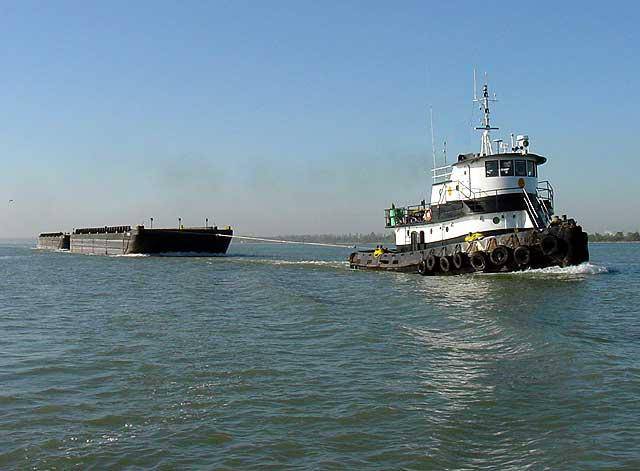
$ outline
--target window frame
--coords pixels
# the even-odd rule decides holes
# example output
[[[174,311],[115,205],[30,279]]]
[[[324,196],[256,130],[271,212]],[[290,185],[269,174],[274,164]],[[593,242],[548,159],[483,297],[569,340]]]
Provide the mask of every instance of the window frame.
[[[514,160],[514,170],[515,176],[520,177],[526,177],[528,176],[527,165],[527,160],[521,159],[518,159]],[[520,164],[524,166],[524,167],[520,173],[518,171],[518,164]]]
[[[486,160],[485,163],[485,177],[488,178],[498,177],[500,176],[499,165],[499,161],[497,160]],[[490,164],[495,166],[495,174],[491,175],[489,173],[489,168],[488,168]]]
[[[499,167],[499,175],[502,177],[511,177],[515,176],[515,168],[514,159],[502,159],[498,162],[500,162]],[[510,172],[511,173],[503,173],[503,162],[509,162],[510,164],[509,168]]]
[[[525,176],[533,178],[537,177],[537,166],[535,161],[531,160],[527,160],[527,175]],[[531,168],[532,172],[529,172]]]

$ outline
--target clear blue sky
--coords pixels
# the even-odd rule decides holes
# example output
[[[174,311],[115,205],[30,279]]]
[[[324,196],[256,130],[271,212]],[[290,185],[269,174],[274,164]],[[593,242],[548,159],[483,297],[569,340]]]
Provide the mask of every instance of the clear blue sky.
[[[428,128],[428,105],[433,105],[437,142],[448,139],[449,155],[479,150],[479,136],[471,130],[472,69],[488,72],[490,85],[500,98],[492,117],[506,137],[510,131],[530,134],[534,151],[550,157],[541,174],[556,186],[558,211],[578,218],[590,231],[610,229],[638,230],[640,222],[637,150],[640,74],[638,21],[640,10],[636,2],[527,2],[525,7],[511,2],[383,2],[359,1],[47,2],[15,1],[0,4],[0,109],[0,197],[0,237],[32,236],[38,232],[92,225],[139,223],[153,215],[160,225],[175,225],[179,216],[188,224],[201,224],[207,215],[221,225],[233,224],[239,233],[278,234],[383,230],[382,210],[391,203],[416,203],[428,193],[431,144]]]

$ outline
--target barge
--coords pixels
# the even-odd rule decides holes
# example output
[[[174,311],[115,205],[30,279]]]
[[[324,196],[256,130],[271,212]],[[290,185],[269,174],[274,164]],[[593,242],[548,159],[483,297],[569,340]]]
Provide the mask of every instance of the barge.
[[[539,167],[547,162],[547,157],[531,152],[529,137],[525,135],[511,136],[510,146],[501,139],[491,141],[490,132],[499,129],[490,126],[489,91],[485,82],[480,99],[474,98],[480,105],[483,116],[482,126],[475,128],[482,131],[480,153],[460,154],[454,164],[437,167],[435,152],[430,201],[422,200],[420,204],[401,207],[392,206],[385,210],[386,228],[394,231],[396,246],[390,249],[380,246],[374,250],[352,252],[348,258],[351,268],[421,273],[423,275],[443,275],[476,272],[504,272],[544,267],[577,265],[589,260],[588,237],[576,220],[554,214],[554,189],[548,181],[539,181]]]
[[[43,233],[39,234],[37,242],[37,249],[58,250],[69,250],[70,246],[70,236],[68,233],[58,232],[53,233]]]
[[[144,254],[152,255],[165,254],[225,254],[233,236],[233,231],[231,227],[221,228],[215,227],[159,228],[153,229],[139,225],[134,227],[128,226],[111,226],[74,229],[71,234],[55,233],[42,233],[38,239],[38,248],[49,249],[66,249],[73,253],[100,255],[121,255]]]

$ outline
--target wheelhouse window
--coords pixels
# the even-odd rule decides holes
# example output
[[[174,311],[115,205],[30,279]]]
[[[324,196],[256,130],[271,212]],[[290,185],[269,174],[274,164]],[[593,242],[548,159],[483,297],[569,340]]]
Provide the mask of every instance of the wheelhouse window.
[[[514,161],[512,160],[500,160],[500,176],[514,176]]]
[[[528,160],[527,163],[527,175],[525,176],[532,177],[536,177],[537,175],[537,170],[536,165],[534,161]]]
[[[498,161],[494,160],[487,160],[489,161],[485,161],[485,165],[486,177],[497,177],[498,175]]]
[[[515,160],[515,176],[527,176],[527,165],[525,160]]]

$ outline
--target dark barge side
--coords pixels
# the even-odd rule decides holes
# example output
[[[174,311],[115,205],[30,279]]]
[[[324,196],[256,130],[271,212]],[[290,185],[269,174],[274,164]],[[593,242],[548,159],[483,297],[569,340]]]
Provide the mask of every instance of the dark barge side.
[[[67,234],[68,242],[67,249],[72,253],[100,255],[161,254],[225,254],[230,244],[234,232],[231,227],[219,228],[215,226],[211,227],[197,227],[150,229],[140,225],[135,227],[127,226],[111,226],[75,229],[71,234]],[[54,237],[44,237],[42,233],[38,240],[38,248],[57,249],[54,245]]]

